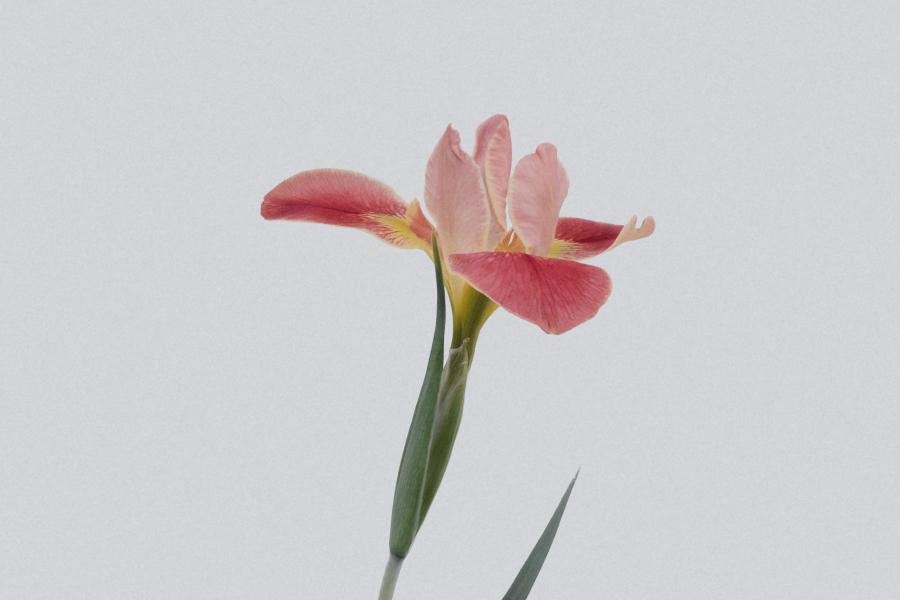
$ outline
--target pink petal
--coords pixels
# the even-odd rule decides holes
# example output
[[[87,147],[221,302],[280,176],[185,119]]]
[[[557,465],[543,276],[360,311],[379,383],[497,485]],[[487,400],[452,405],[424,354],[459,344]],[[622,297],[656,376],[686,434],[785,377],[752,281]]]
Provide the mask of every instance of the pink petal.
[[[588,258],[604,252],[611,247],[622,230],[623,226],[576,218],[561,217],[557,223],[554,241],[551,252],[551,256],[577,260]]]
[[[478,165],[468,154],[461,150],[459,133],[449,125],[435,148],[428,162],[425,181],[425,203],[436,224],[444,254],[479,251],[488,248],[491,212]]]
[[[333,169],[318,169],[299,173],[281,183],[265,196],[261,209],[262,216],[266,219],[281,219],[306,221],[364,229],[393,244],[403,247],[420,247],[425,245],[419,234],[425,230],[421,222],[417,224],[418,231],[413,231],[406,216],[407,206],[391,187],[365,175],[349,171]]]
[[[490,202],[494,221],[493,226],[499,241],[506,229],[506,200],[512,160],[511,140],[508,119],[503,115],[494,115],[481,124],[477,131],[474,159],[480,168]]]
[[[551,257],[578,260],[585,259],[609,250],[625,242],[644,238],[652,234],[655,228],[655,220],[651,217],[646,217],[640,227],[635,227],[637,217],[632,217],[626,225],[617,225],[576,218],[561,217],[557,224],[555,238],[550,253]]]
[[[509,214],[513,229],[525,245],[527,252],[540,256],[546,256],[549,252],[552,244],[561,205],[567,194],[569,183],[566,171],[558,159],[555,146],[546,143],[538,146],[536,152],[522,158],[518,163],[513,174],[509,189],[508,198]]]
[[[593,317],[608,298],[611,291],[611,281],[606,272],[599,268],[573,261],[540,257],[522,253],[495,252],[450,255],[448,264],[473,286],[510,312],[538,325],[547,333],[560,334]]]
[[[406,217],[414,234],[421,239],[427,242],[429,253],[431,249],[431,240],[433,227],[423,213],[419,204],[418,200],[414,200],[407,206],[406,213]]]

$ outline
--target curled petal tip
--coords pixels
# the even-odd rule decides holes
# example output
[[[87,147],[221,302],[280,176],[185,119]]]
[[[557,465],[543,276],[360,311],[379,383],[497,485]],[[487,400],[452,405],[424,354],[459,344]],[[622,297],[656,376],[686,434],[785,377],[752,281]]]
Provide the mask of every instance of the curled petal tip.
[[[482,155],[491,139],[499,135],[506,142],[508,142],[509,132],[509,122],[507,116],[500,114],[495,114],[487,119],[478,126],[476,133],[476,146],[475,155],[477,162]]]
[[[447,127],[445,131],[444,138],[455,156],[460,160],[465,160],[465,155],[461,148],[461,138],[459,132],[455,129],[451,123]]]
[[[640,226],[636,226],[637,222],[637,216],[632,216],[630,220],[625,224],[614,242],[609,249],[610,250],[626,242],[633,241],[645,238],[651,235],[655,230],[655,219],[651,216],[645,217]]]
[[[635,215],[630,219],[629,224],[625,227],[633,230],[633,235],[628,239],[633,240],[642,239],[651,235],[655,230],[656,225],[655,220],[652,216],[648,216],[643,219],[640,226],[636,227],[635,226],[637,222],[637,216]]]

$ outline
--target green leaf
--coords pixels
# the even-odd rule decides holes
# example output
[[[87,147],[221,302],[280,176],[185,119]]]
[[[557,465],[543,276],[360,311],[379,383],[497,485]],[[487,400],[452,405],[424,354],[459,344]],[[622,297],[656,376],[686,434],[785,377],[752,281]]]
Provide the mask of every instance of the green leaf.
[[[528,596],[541,569],[552,544],[571,493],[578,476],[577,472],[564,494],[551,518],[534,548],[528,557],[511,586],[502,600],[525,600]]]
[[[437,290],[436,320],[432,346],[424,379],[407,437],[396,482],[393,505],[389,546],[392,554],[400,559],[405,558],[411,546],[423,516],[422,507],[440,385],[444,350],[444,335],[446,315],[445,298],[441,261],[436,238],[433,234],[432,242]]]

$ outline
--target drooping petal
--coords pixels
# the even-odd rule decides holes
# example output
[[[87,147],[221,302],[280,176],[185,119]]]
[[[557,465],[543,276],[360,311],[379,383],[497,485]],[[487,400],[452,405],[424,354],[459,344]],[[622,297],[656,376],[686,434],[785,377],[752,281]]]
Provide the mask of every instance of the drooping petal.
[[[540,144],[535,153],[523,157],[517,164],[510,183],[508,197],[509,216],[513,228],[524,244],[529,253],[539,256],[546,256],[549,252],[552,244],[561,205],[567,195],[569,182],[565,169],[558,160],[556,148],[551,144]]]
[[[359,226],[365,221],[364,215],[375,214],[401,216],[405,213],[406,205],[395,191],[386,185],[365,175],[356,172],[334,169],[317,169],[299,173],[282,182],[266,195],[262,207],[262,216],[267,219],[304,220],[338,225]]]
[[[646,217],[640,227],[635,227],[636,217],[632,217],[626,225],[618,225],[577,218],[561,217],[557,223],[555,239],[552,244],[549,256],[557,258],[580,260],[592,257],[609,250],[622,243],[643,238],[652,234],[655,227],[655,223],[652,217]]]
[[[430,237],[422,238],[425,229],[419,221],[414,229],[407,215],[408,208],[396,192],[386,185],[365,175],[356,172],[334,169],[318,169],[299,173],[282,182],[266,195],[261,207],[261,214],[266,219],[281,219],[306,221],[357,228],[365,230],[396,246],[408,248],[425,246]]]
[[[579,260],[599,254],[610,248],[622,230],[623,226],[593,221],[585,219],[561,217],[557,223],[555,235],[550,252],[551,257]]]
[[[432,249],[430,244],[432,229],[416,201],[407,206],[404,216],[384,215],[371,215],[370,219],[380,226],[372,231],[386,241],[404,248],[416,248],[424,250],[427,254],[432,255]]]
[[[449,125],[435,148],[428,162],[425,181],[425,202],[440,235],[440,240],[444,254],[475,252],[488,248],[491,212],[478,164],[460,148],[460,137],[456,130]]]
[[[482,252],[449,256],[450,266],[473,286],[508,311],[538,325],[547,333],[560,334],[593,317],[608,298],[611,291],[611,281],[606,272],[599,268],[573,261],[540,257],[522,253],[496,252]]]
[[[474,155],[474,159],[480,168],[492,210],[493,221],[491,237],[501,238],[506,229],[506,202],[512,159],[512,153],[510,131],[507,116],[497,114],[489,118],[478,127]]]

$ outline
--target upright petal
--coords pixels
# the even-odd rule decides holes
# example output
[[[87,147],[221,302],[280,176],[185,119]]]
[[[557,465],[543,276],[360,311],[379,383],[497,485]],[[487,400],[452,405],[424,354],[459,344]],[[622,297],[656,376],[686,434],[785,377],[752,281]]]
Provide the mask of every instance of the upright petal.
[[[279,219],[308,221],[363,229],[394,245],[402,247],[424,247],[427,241],[420,237],[425,231],[420,221],[414,230],[407,216],[407,206],[394,190],[381,182],[359,173],[334,169],[318,169],[299,173],[281,183],[265,196],[261,209],[262,216],[266,219]]]
[[[491,212],[478,165],[468,154],[461,150],[459,133],[449,125],[435,148],[428,162],[425,181],[425,203],[435,222],[444,254],[479,251],[488,248]]]
[[[474,159],[480,168],[492,210],[493,219],[492,228],[492,237],[500,238],[506,230],[506,202],[512,159],[511,140],[508,119],[503,115],[494,115],[481,124],[477,129]]]
[[[546,256],[549,252],[552,244],[561,205],[567,195],[569,183],[566,171],[558,159],[556,148],[551,144],[540,144],[535,153],[523,157],[517,164],[510,183],[508,197],[509,216],[513,228],[531,255]]]
[[[611,281],[606,272],[599,268],[573,261],[540,257],[522,253],[494,252],[482,252],[449,256],[448,264],[474,287],[510,312],[538,325],[547,333],[560,334],[593,317],[608,298],[611,291]]]

